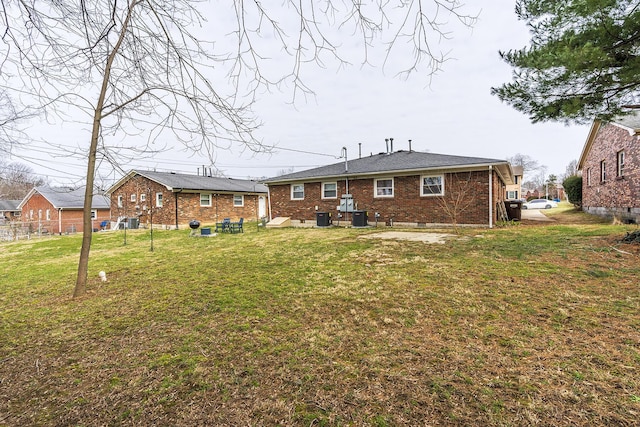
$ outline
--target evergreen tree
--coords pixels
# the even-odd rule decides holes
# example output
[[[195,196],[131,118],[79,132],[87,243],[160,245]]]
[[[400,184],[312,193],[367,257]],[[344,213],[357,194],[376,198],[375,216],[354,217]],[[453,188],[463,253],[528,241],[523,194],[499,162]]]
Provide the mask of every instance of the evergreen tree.
[[[528,115],[533,122],[554,121],[583,123],[591,121],[595,117],[606,119],[630,111],[625,107],[638,105],[640,98],[640,6],[637,0],[569,0],[564,1],[518,0],[516,4],[516,15],[530,27],[532,36],[531,45],[522,49],[500,52],[501,57],[513,67],[513,81],[492,89],[492,93],[518,110]]]

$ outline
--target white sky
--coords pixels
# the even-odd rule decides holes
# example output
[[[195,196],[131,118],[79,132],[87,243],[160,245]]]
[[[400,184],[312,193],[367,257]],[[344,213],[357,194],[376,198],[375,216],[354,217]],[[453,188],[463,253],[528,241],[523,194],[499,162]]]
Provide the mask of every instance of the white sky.
[[[469,0],[465,7],[470,14],[481,10],[479,20],[471,31],[460,26],[453,28],[452,40],[444,41],[440,48],[452,58],[430,82],[422,76],[414,76],[404,81],[378,68],[362,68],[357,64],[363,53],[354,45],[354,66],[339,70],[330,64],[324,69],[306,67],[304,77],[316,96],[305,101],[301,96],[292,107],[290,92],[263,94],[253,109],[263,125],[256,135],[266,144],[283,148],[269,155],[252,155],[235,150],[218,152],[216,166],[230,178],[271,177],[291,168],[296,171],[337,162],[343,146],[347,148],[349,160],[357,157],[360,142],[363,156],[385,151],[385,138],[394,137],[394,149],[407,149],[410,138],[413,150],[455,155],[504,159],[519,153],[528,155],[547,167],[547,173],[563,174],[567,165],[579,156],[588,133],[589,126],[566,126],[562,124],[531,124],[528,118],[490,94],[490,88],[511,80],[511,69],[499,57],[498,50],[521,48],[529,43],[529,35],[523,23],[518,21],[513,11],[514,2],[507,0]],[[69,132],[70,124],[34,125],[29,131],[33,139],[47,142],[31,144],[28,150],[16,152],[10,160],[28,164],[38,174],[47,176],[53,184],[76,184],[82,181],[86,167],[83,161],[66,155],[47,144],[72,146],[82,150],[88,146],[90,133],[86,126]],[[194,173],[209,161],[180,151],[179,147],[148,159],[138,159],[122,167],[127,171],[135,168]],[[100,172],[112,179],[119,179],[122,175],[103,168]],[[169,132],[159,142],[168,146],[176,145]],[[319,154],[306,154],[286,149],[300,150]]]

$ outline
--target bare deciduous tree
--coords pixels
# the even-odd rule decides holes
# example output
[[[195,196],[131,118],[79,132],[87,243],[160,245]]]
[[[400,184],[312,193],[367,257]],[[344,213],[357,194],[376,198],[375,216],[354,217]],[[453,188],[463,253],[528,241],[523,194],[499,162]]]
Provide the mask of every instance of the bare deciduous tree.
[[[0,12],[4,53],[0,65],[0,75],[4,88],[19,86],[22,93],[30,93],[47,112],[66,119],[70,108],[82,112],[91,131],[88,139],[83,239],[74,296],[85,293],[91,237],[91,206],[97,159],[109,160],[117,164],[118,153],[128,149],[144,152],[155,150],[157,136],[167,129],[188,149],[208,156],[214,164],[215,151],[237,146],[256,151],[267,149],[253,136],[258,124],[249,108],[260,90],[287,87],[294,93],[312,93],[303,78],[303,68],[309,63],[321,66],[332,60],[344,65],[349,62],[340,49],[345,34],[357,34],[364,52],[363,64],[371,61],[370,49],[378,45],[385,45],[384,65],[397,64],[392,52],[408,47],[410,54],[400,53],[406,64],[398,73],[405,76],[423,71],[428,75],[438,70],[447,58],[434,49],[438,38],[449,37],[447,21],[453,17],[464,25],[471,25],[475,18],[461,12],[459,0],[416,0],[408,2],[343,2],[287,1],[270,6],[260,2],[213,2],[178,0],[109,0],[81,1],[3,0]],[[107,138],[114,135],[145,136],[147,141],[140,147],[108,143]],[[212,16],[225,31],[216,33],[215,26],[206,26],[206,16]],[[290,64],[289,72],[273,71],[273,62]],[[222,14],[236,19],[219,19]]]
[[[477,189],[474,184],[473,176],[473,172],[459,173],[446,174],[444,180],[444,195],[437,199],[441,209],[449,219],[455,232],[457,228],[463,214],[468,214],[469,209],[476,204]]]
[[[7,163],[0,159],[0,198],[5,199],[11,199],[18,200],[24,198],[33,187],[43,185],[46,183],[45,179],[38,177],[30,167],[24,164],[15,162],[11,163]]]

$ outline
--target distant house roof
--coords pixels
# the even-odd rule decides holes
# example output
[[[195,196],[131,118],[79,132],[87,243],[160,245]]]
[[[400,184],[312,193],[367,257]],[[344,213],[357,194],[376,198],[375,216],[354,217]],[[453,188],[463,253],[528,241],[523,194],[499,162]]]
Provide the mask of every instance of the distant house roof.
[[[20,205],[21,200],[0,200],[0,211],[3,212],[20,211],[19,205]]]
[[[631,135],[636,135],[640,134],[640,111],[636,110],[629,114],[615,118],[609,122],[603,122],[599,119],[595,119],[591,127],[578,162],[578,170],[582,170],[588,154],[601,126],[609,124],[625,129]]]
[[[346,165],[342,162],[267,179],[265,183],[279,183],[315,179],[321,179],[343,177],[351,177],[367,175],[378,175],[393,172],[408,173],[432,170],[465,169],[480,167],[496,166],[503,176],[507,184],[511,184],[513,172],[509,164],[506,160],[459,156],[413,151],[398,151],[390,153],[382,153],[347,161]]]
[[[35,194],[39,194],[49,201],[54,208],[59,209],[84,209],[84,199],[85,187],[74,189],[55,187],[34,187],[19,204],[19,209]],[[92,199],[92,209],[110,209],[110,203],[109,198],[101,194],[94,193]]]
[[[170,191],[174,192],[185,191],[208,191],[236,193],[267,193],[267,187],[263,184],[253,181],[228,178],[203,176],[169,172],[141,171],[132,170],[107,190],[107,194],[112,194],[127,181],[137,175],[142,176],[164,186]]]

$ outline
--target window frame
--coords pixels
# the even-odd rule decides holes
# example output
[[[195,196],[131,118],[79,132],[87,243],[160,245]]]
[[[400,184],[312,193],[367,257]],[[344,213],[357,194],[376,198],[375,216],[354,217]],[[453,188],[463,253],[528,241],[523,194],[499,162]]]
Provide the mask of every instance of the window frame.
[[[233,194],[233,206],[236,207],[244,207],[244,195],[242,194]],[[236,198],[238,197],[240,198],[240,202],[238,205],[236,202]]]
[[[98,211],[96,209],[92,209],[91,212],[91,218],[92,220],[96,220],[98,217]]]
[[[211,207],[212,205],[212,194],[210,193],[200,193],[200,207]],[[203,204],[203,196],[206,196],[207,200],[208,200],[208,204]]]
[[[374,179],[373,188],[374,198],[393,198],[395,195],[395,181],[394,177],[386,177],[384,178],[380,178]],[[378,183],[381,181],[391,181],[391,187],[378,187]],[[390,194],[379,194],[378,189],[390,189]]]
[[[302,184],[291,184],[290,187],[290,194],[291,200],[304,200],[305,192],[304,183],[300,183]],[[295,191],[296,186],[297,187],[301,187],[303,189],[300,191]],[[296,192],[297,193],[301,193],[303,195],[300,197],[295,197]]]
[[[146,195],[145,193],[141,193],[139,197],[140,202],[146,202]]]
[[[161,192],[157,192],[155,196],[155,206],[158,207],[162,207],[163,205],[163,193]]]
[[[607,161],[603,160],[600,163],[600,182],[602,183],[606,182],[606,162]]]
[[[333,181],[334,182],[323,182],[321,188],[322,193],[321,194],[321,198],[324,199],[337,199],[338,197],[338,187],[337,182]],[[334,191],[335,195],[333,196],[327,196],[326,193],[327,191],[326,186],[328,185],[334,185],[335,187],[334,189],[329,191]]]
[[[123,203],[124,197],[122,195],[118,195],[117,202],[117,206],[118,208],[122,208],[123,207]]]
[[[436,174],[434,175],[421,175],[420,180],[420,193],[421,197],[439,196],[443,196],[445,191],[444,184],[445,183],[444,174]],[[424,190],[425,186],[423,181],[427,178],[440,178],[440,193],[426,193]]]
[[[136,194],[131,194],[130,197],[130,201],[132,202],[136,202]]]

